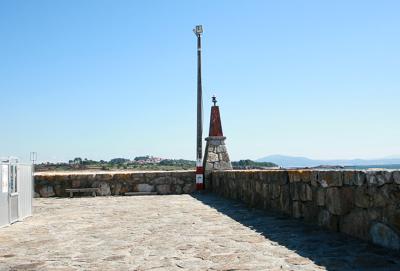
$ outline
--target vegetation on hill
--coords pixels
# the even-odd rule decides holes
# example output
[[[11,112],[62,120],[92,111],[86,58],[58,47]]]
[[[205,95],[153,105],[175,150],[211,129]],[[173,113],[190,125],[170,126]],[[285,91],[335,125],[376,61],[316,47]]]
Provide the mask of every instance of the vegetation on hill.
[[[35,171],[65,171],[88,170],[195,170],[196,161],[180,159],[166,159],[150,156],[141,156],[135,158],[132,160],[124,158],[115,158],[108,161],[101,160],[99,161],[84,159],[77,157],[67,163],[44,163],[35,165]],[[250,160],[241,160],[236,162],[232,162],[233,169],[259,169],[272,167],[276,167],[278,165],[267,162],[257,162]]]
[[[266,168],[277,167],[279,166],[275,164],[270,162],[257,162],[247,159],[248,160],[244,160],[236,161],[232,162],[232,167],[235,169],[259,169]]]

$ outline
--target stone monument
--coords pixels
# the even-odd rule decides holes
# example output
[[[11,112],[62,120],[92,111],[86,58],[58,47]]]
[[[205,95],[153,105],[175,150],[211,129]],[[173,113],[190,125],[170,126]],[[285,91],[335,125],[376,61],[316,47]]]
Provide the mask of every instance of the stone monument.
[[[225,143],[226,138],[223,134],[220,115],[219,106],[216,105],[217,101],[215,96],[213,96],[211,101],[215,104],[211,108],[209,135],[206,139],[206,146],[204,160],[204,165],[206,181],[207,183],[207,177],[211,171],[218,170],[227,170],[232,169],[232,167]]]

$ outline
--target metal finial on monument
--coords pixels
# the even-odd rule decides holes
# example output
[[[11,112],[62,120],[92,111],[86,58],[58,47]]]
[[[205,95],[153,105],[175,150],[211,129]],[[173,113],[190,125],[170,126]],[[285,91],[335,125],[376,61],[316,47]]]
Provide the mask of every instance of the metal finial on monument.
[[[212,96],[212,101],[214,104],[214,106],[216,106],[217,100],[215,95]]]

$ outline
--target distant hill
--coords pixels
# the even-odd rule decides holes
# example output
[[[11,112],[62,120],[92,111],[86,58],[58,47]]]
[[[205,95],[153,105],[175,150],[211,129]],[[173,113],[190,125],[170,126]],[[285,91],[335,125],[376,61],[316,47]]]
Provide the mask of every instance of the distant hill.
[[[250,160],[241,160],[239,161],[233,161],[232,163],[232,167],[235,169],[259,169],[266,168],[277,167],[277,165],[273,163],[269,162],[257,162]]]
[[[271,155],[255,160],[261,162],[271,162],[283,167],[314,167],[322,165],[328,165],[337,166],[335,165],[344,166],[367,166],[372,165],[377,166],[396,165],[400,164],[400,158],[391,157],[379,159],[369,159],[371,160],[363,159],[353,159],[345,160],[347,159],[339,160],[317,160],[311,159],[304,157],[288,156],[282,155]]]

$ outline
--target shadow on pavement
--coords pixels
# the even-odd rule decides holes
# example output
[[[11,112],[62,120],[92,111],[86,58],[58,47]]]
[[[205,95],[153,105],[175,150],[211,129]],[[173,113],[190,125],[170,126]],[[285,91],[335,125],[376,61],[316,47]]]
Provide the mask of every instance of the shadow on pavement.
[[[346,235],[324,230],[315,226],[307,225],[298,220],[262,210],[252,209],[247,207],[242,203],[217,196],[211,193],[204,194],[193,194],[192,197],[213,208],[225,215],[261,234],[269,240],[296,252],[300,256],[308,258],[318,265],[322,266],[331,271],[338,270],[371,270],[400,271],[400,256],[398,252],[376,246]],[[295,270],[302,270],[299,265]]]

